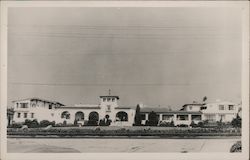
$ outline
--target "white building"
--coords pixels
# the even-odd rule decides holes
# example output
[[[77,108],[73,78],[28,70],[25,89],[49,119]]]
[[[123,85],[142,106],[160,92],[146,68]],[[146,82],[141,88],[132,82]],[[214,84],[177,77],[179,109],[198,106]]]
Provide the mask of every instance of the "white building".
[[[35,119],[39,122],[43,120],[54,121],[57,125],[58,123],[65,124],[76,124],[80,123],[83,125],[99,124],[100,120],[104,121],[111,120],[111,126],[132,126],[134,123],[135,115],[136,111],[136,107],[120,106],[118,104],[119,98],[118,96],[114,96],[110,95],[104,96],[100,96],[100,100],[99,104],[77,104],[74,106],[65,106],[65,105],[55,101],[50,101],[38,98],[32,98],[14,101],[13,100],[14,105],[13,110],[14,108],[13,123],[23,123],[26,119],[33,120]],[[217,102],[202,104],[193,103],[184,105],[181,110],[177,111],[170,111],[166,108],[156,107],[142,107],[140,112],[142,119],[142,124],[145,124],[149,117],[150,112],[154,111],[157,116],[157,120],[160,122],[172,122],[173,120],[175,126],[177,125],[184,124],[189,125],[193,122],[197,124],[198,122],[206,120],[214,122],[218,121],[227,122],[231,122],[237,115],[240,107],[241,106],[231,102],[221,101],[217,101]],[[104,118],[108,116],[108,119]]]
[[[27,98],[29,99],[25,99],[13,101],[14,105],[13,106],[14,111],[13,122],[17,123],[20,122],[24,122],[26,118],[31,120],[36,119],[39,121],[44,120],[54,121],[55,119],[55,117],[56,109],[61,107],[64,106],[64,105],[58,102],[45,100],[46,99],[34,98]]]
[[[156,113],[157,114],[157,118],[160,124],[161,123],[167,122],[169,123],[173,122],[175,126],[183,124],[188,125],[189,125],[193,122],[192,121],[197,124],[201,121],[202,113],[199,111],[169,111],[169,109],[165,108],[161,108],[154,107],[150,108],[142,108],[141,110],[142,120],[142,124],[145,124],[148,119],[149,121],[149,115],[152,111]]]
[[[16,123],[25,121],[26,118],[32,120],[37,119],[39,122],[43,120],[55,121],[55,123],[64,123],[69,124],[80,123],[85,124],[89,121],[96,121],[98,124],[100,120],[105,118],[108,114],[110,120],[112,121],[111,125],[131,126],[134,122],[135,110],[129,107],[122,107],[118,106],[118,102],[119,98],[118,96],[113,96],[110,95],[106,96],[100,96],[100,103],[96,105],[86,105],[80,104],[73,106],[66,106],[58,102],[51,101],[45,100],[38,98],[32,98],[21,100],[13,101],[14,105],[14,114],[13,121]]]
[[[207,120],[211,122],[221,121],[222,122],[231,122],[237,115],[238,114],[240,105],[238,105],[238,104],[226,101],[221,101],[217,100],[216,102],[213,102],[201,104],[196,103],[190,104],[185,104],[181,110],[190,112],[191,111],[198,111],[202,112],[202,120]]]
[[[203,116],[205,120],[214,121],[231,122],[237,115],[239,111],[239,106],[238,104],[226,101],[216,101],[218,102],[207,103],[204,105],[204,109],[202,110]]]

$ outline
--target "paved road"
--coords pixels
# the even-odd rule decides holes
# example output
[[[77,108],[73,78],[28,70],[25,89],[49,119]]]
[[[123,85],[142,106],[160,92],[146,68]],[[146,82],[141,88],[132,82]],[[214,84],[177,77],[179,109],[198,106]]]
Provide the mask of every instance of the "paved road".
[[[234,139],[82,139],[78,138],[66,139],[60,139],[56,138],[52,139],[47,139],[43,138],[39,139],[12,138],[9,138],[7,142],[8,148],[8,152],[13,153],[44,153],[50,152],[50,153],[83,152],[184,152],[182,153],[191,152],[229,152],[230,148],[236,141],[241,140],[236,138]]]

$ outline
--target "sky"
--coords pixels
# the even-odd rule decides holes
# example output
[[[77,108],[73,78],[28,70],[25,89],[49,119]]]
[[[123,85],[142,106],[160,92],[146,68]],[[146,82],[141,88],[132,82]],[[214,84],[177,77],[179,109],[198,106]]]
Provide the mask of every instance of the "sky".
[[[140,102],[148,106],[163,107],[170,107],[178,110],[182,105],[196,101],[200,102],[205,95],[208,101],[214,101],[218,99],[239,103],[241,99],[241,20],[240,10],[235,8],[10,8],[8,14],[8,106],[12,105],[10,101],[32,97],[38,97],[50,100],[54,100],[70,106],[78,103],[89,104],[99,104],[99,96],[108,94],[108,90],[111,89],[111,93],[120,97],[120,106],[134,106]]]

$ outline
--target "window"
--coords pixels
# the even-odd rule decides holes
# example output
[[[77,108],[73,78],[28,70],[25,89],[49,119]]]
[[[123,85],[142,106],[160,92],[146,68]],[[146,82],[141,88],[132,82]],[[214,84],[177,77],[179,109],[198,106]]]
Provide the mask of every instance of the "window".
[[[208,121],[215,121],[216,119],[216,118],[215,114],[206,114],[206,116],[205,116]]]
[[[223,114],[224,115],[220,115],[220,121],[225,121],[225,115]]]
[[[31,118],[34,118],[34,113],[31,113]]]
[[[125,112],[121,111],[117,113],[116,116],[116,121],[128,121],[128,114]]]
[[[109,105],[107,105],[107,110],[105,111],[111,111],[111,106]]]
[[[16,103],[16,107],[18,108],[19,107],[19,103]]]
[[[180,120],[188,120],[188,115],[177,115],[177,119]]]
[[[17,116],[19,119],[21,117],[21,113],[18,113]]]
[[[110,102],[111,98],[107,98],[107,101]]]
[[[64,119],[70,119],[70,113],[68,111],[64,111],[63,113],[62,111],[61,118]]]
[[[115,100],[115,98],[112,98],[112,102],[116,101]]]
[[[233,105],[229,105],[228,109],[229,107],[229,110],[234,110],[234,106]]]
[[[208,107],[205,106],[201,107],[201,110],[206,110],[207,108]]]
[[[141,114],[141,120],[146,120],[146,115],[145,114]]]
[[[52,109],[52,105],[50,103],[49,105],[49,109]]]
[[[19,108],[28,108],[28,103],[20,103],[21,107]]]
[[[24,113],[24,118],[27,118],[27,113]]]
[[[192,106],[189,106],[189,109],[192,110]]]
[[[162,120],[168,120],[168,121],[173,119],[173,115],[162,115]]]
[[[103,102],[107,101],[106,100],[106,98],[103,98]]]
[[[219,105],[219,110],[224,110],[224,105]]]
[[[193,115],[191,116],[192,120],[201,120],[201,115]]]

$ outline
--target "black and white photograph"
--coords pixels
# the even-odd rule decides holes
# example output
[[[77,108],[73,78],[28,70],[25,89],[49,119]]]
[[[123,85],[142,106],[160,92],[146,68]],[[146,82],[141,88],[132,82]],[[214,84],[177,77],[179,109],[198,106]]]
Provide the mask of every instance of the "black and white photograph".
[[[187,159],[200,156],[205,159],[210,155],[214,159],[249,159],[249,79],[248,75],[249,67],[248,39],[249,31],[249,2],[202,3],[141,2],[108,2],[51,3],[47,2],[9,3],[2,4],[1,39],[1,118],[1,158],[21,159],[23,155],[28,156],[35,154],[36,158],[50,159],[41,157],[44,153],[61,156],[66,153],[70,155],[83,155],[79,158],[86,159],[85,154],[96,155],[108,154],[110,159],[126,159],[126,155],[131,156],[134,152],[141,158],[149,153],[158,154],[159,159],[168,158],[172,153]],[[116,153],[125,155],[120,157]],[[215,155],[226,155],[221,157]]]

